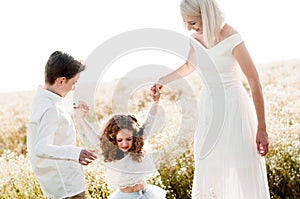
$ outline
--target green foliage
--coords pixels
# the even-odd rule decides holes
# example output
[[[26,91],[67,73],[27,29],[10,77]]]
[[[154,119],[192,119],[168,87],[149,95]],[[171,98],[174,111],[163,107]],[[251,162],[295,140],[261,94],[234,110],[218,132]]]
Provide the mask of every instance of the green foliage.
[[[283,198],[300,198],[300,161],[299,157],[300,151],[299,144],[298,142],[298,146],[287,146],[290,144],[279,144],[270,146],[270,151],[267,158],[267,171],[269,184],[269,188],[271,193],[272,198],[276,199]]]
[[[167,198],[170,199],[190,199],[191,197],[192,184],[194,168],[193,165],[193,154],[189,151],[187,151],[187,152],[177,159],[174,165],[170,165],[159,168],[159,172],[161,177],[161,180],[164,186],[163,188],[168,191],[167,192]]]
[[[104,175],[105,169],[99,162],[95,162],[86,167],[84,167],[85,171],[86,190],[87,199],[88,198],[97,198],[106,199],[108,196],[112,191],[107,187],[107,183],[105,182]]]

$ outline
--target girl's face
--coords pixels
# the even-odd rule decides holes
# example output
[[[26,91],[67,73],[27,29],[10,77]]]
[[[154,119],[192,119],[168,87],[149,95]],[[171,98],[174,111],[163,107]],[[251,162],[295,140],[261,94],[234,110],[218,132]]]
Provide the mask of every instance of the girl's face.
[[[186,29],[187,27],[188,31],[193,30],[198,33],[201,34],[202,34],[203,31],[202,24],[201,16],[190,16],[183,14],[181,14],[184,22],[186,25]]]
[[[116,139],[118,148],[124,152],[127,152],[132,148],[133,144],[133,132],[132,130],[122,129],[120,130],[119,130],[116,136]]]

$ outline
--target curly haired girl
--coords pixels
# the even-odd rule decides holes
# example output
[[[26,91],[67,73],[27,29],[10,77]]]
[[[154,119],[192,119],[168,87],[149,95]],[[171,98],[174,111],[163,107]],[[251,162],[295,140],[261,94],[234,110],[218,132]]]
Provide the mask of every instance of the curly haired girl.
[[[139,198],[148,199],[165,199],[166,193],[164,190],[157,186],[147,184],[145,180],[158,174],[151,155],[146,153],[143,148],[145,139],[150,135],[157,110],[160,94],[153,94],[153,102],[152,104],[146,120],[142,126],[140,126],[135,116],[126,114],[117,114],[111,117],[107,122],[101,134],[102,135],[97,135],[85,118],[88,111],[88,106],[81,102],[76,108],[76,117],[81,127],[83,127],[85,139],[98,149],[100,156],[99,158],[106,167],[106,179],[109,186],[115,190],[109,197],[109,199],[135,199]]]

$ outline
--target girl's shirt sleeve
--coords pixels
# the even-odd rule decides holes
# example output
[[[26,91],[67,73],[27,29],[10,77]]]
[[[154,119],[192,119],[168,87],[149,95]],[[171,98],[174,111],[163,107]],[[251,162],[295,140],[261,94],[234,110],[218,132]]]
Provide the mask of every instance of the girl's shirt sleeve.
[[[77,130],[77,132],[82,143],[85,147],[85,148],[90,149],[96,150],[96,152],[100,161],[102,157],[100,154],[102,153],[102,151],[100,147],[100,135],[101,129],[95,130],[95,128],[90,124],[86,118],[82,118],[75,113],[75,118]]]
[[[144,133],[143,135],[144,139],[146,139],[154,133],[159,132],[162,124],[164,123],[163,120],[163,114],[159,113],[160,111],[158,102],[152,102],[150,109],[147,114],[145,122],[143,124]]]

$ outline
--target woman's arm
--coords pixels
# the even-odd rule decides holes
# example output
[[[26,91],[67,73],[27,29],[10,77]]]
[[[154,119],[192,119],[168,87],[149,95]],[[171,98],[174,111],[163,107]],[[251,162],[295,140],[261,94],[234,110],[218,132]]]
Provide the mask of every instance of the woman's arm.
[[[161,90],[163,86],[164,85],[183,77],[184,77],[192,73],[195,69],[194,65],[196,64],[196,60],[194,48],[191,45],[187,60],[186,61],[184,64],[174,71],[160,78],[159,79],[155,85],[153,85],[151,89],[154,94],[157,90]]]
[[[195,69],[194,65],[196,60],[195,59],[195,52],[193,47],[191,45],[187,60],[186,61],[184,64],[174,71],[160,78],[158,81],[159,84],[164,85],[171,82],[183,77],[184,77],[192,73]]]
[[[261,155],[261,156],[265,156],[267,154],[268,150],[268,137],[266,129],[265,115],[264,106],[264,101],[262,89],[258,73],[250,55],[244,43],[244,42],[236,46],[233,50],[233,54],[237,60],[241,68],[247,79],[250,86],[253,100],[256,111],[257,119],[258,123],[256,139],[257,149]]]

